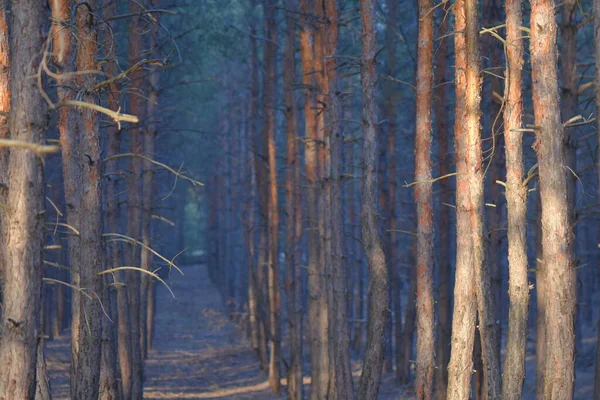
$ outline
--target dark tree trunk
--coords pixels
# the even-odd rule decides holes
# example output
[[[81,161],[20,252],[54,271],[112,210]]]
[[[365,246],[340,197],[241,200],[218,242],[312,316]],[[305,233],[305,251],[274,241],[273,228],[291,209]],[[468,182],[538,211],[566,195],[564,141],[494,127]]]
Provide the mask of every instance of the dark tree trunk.
[[[300,216],[299,192],[300,176],[300,163],[297,146],[298,137],[297,112],[294,91],[296,65],[295,61],[296,39],[296,29],[292,13],[288,12],[286,16],[286,41],[284,65],[284,85],[287,132],[286,181],[285,185],[286,193],[286,285],[290,343],[290,358],[288,376],[288,396],[290,400],[303,400],[303,366],[302,323],[300,257],[299,247],[302,231]]]
[[[375,67],[375,56],[377,51],[376,36],[374,29],[374,0],[360,0],[360,7],[362,26],[361,75],[362,96],[363,144],[363,153],[364,165],[362,187],[362,210],[361,214],[362,236],[370,271],[367,345],[361,377],[359,382],[358,399],[371,400],[376,399],[379,388],[383,358],[383,343],[388,315],[388,276],[385,257],[378,231],[376,201],[377,179],[376,175],[377,167],[377,102],[375,96],[377,77]]]

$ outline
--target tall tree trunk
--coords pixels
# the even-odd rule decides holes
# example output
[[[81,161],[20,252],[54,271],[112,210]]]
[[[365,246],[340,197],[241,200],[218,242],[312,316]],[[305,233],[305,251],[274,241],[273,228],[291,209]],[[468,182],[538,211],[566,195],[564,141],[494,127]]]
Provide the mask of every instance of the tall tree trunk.
[[[495,296],[492,285],[489,266],[485,259],[486,243],[484,237],[484,175],[482,167],[482,155],[480,125],[480,103],[481,83],[480,72],[478,18],[477,0],[465,0],[466,28],[466,58],[467,62],[466,75],[467,80],[466,93],[466,116],[465,121],[467,146],[464,154],[466,158],[466,172],[468,176],[469,205],[460,211],[465,211],[471,225],[469,232],[471,236],[471,250],[473,265],[475,269],[475,286],[477,302],[479,332],[481,339],[482,354],[484,373],[484,396],[489,400],[499,400],[501,395],[501,382],[499,352],[499,339],[496,321]]]
[[[506,4],[506,52],[507,64],[505,76],[505,90],[504,129],[506,160],[506,195],[508,212],[509,292],[509,311],[508,334],[502,384],[503,399],[517,400],[522,398],[523,386],[525,375],[525,365],[528,325],[529,294],[527,244],[527,187],[523,180],[523,167],[522,132],[520,131],[522,124],[522,92],[523,42],[520,28],[523,22],[521,0],[509,0]]]
[[[436,400],[445,399],[448,379],[448,364],[450,360],[451,317],[451,286],[450,217],[451,210],[449,205],[452,200],[451,187],[449,179],[442,179],[439,184],[439,203],[440,215],[438,219],[438,241],[439,245],[438,272],[438,306],[436,355],[435,388]],[[450,161],[448,144],[450,133],[449,125],[450,121],[447,102],[448,89],[446,83],[448,79],[448,45],[450,38],[444,37],[448,32],[448,20],[447,16],[450,10],[450,3],[445,3],[439,10],[439,24],[438,37],[442,38],[436,53],[435,96],[434,101],[438,150],[439,176],[444,176],[450,173]]]
[[[429,0],[419,0],[418,57],[416,103],[415,173],[415,202],[417,206],[417,257],[416,261],[417,299],[416,315],[417,319],[417,348],[415,390],[417,399],[431,399],[433,392],[433,377],[435,362],[434,316],[433,279],[434,256],[433,251],[433,220],[431,155],[432,133],[431,109],[432,103],[433,77],[433,2]]]
[[[326,285],[328,309],[328,328],[329,378],[328,399],[353,399],[352,374],[350,363],[347,298],[348,292],[344,250],[344,223],[342,213],[343,194],[342,196],[341,178],[343,161],[343,134],[341,120],[342,111],[340,82],[337,73],[338,65],[335,56],[337,51],[339,27],[337,4],[336,0],[329,0],[322,2],[322,14],[324,18],[320,27],[323,50],[322,56],[323,76],[321,91],[324,95],[323,156],[321,194],[324,198],[324,211],[325,229],[322,243],[325,260]]]
[[[361,71],[363,134],[363,155],[364,163],[362,187],[362,206],[361,219],[363,243],[368,260],[370,276],[369,289],[369,303],[367,345],[361,377],[359,382],[358,399],[372,400],[376,399],[379,387],[383,357],[383,342],[388,314],[388,277],[385,257],[377,227],[376,191],[377,151],[376,147],[377,139],[377,110],[375,92],[377,81],[375,66],[375,58],[377,50],[376,35],[374,29],[374,0],[360,0],[360,6],[362,29]]]
[[[8,168],[8,194],[7,203],[11,212],[4,214],[4,240],[3,269],[5,282],[2,318],[0,326],[0,364],[3,372],[0,376],[0,397],[8,399],[29,399],[34,397],[36,388],[36,373],[39,332],[39,316],[42,276],[42,257],[44,217],[44,182],[42,162],[38,155],[28,150],[15,148],[11,152]],[[36,74],[41,50],[44,46],[47,20],[45,1],[23,0],[12,3],[9,43],[11,65],[10,74],[11,90],[9,126],[12,139],[37,144],[43,143],[47,125],[47,104],[43,99],[35,80],[30,78]]]
[[[117,315],[117,352],[120,380],[120,392],[124,399],[130,399],[132,374],[132,350],[128,332],[129,328],[129,317],[127,288],[123,283],[122,274],[117,271],[115,280]],[[119,232],[120,208],[118,160],[113,160],[107,167],[107,176],[106,193],[107,209],[106,224],[108,232]],[[107,76],[113,77],[119,74],[117,70],[115,45],[111,31],[107,29],[104,36],[104,50],[114,49],[104,57],[108,60],[105,67]],[[112,123],[107,128],[107,157],[113,156],[120,153],[120,137],[121,131],[117,123]],[[122,247],[117,241],[108,245],[107,265],[110,269],[122,266]],[[118,110],[121,102],[120,89],[115,81],[109,87],[107,95],[107,109]],[[112,2],[103,7],[103,19],[107,21],[116,14],[116,4]]]
[[[317,121],[317,105],[315,95],[315,72],[318,68],[315,54],[318,37],[312,24],[311,16],[313,12],[311,0],[300,0],[300,7],[303,18],[300,34],[300,46],[302,69],[302,81],[304,88],[305,148],[305,163],[307,184],[308,260],[308,286],[309,298],[308,305],[310,361],[311,367],[311,400],[318,400],[326,395],[328,384],[328,365],[327,336],[323,334],[327,328],[327,315],[322,303],[325,295],[322,289],[323,273],[320,258],[320,249],[318,225],[319,217],[317,202],[318,192],[318,163],[317,150],[318,144]],[[313,39],[316,44],[313,50]]]
[[[143,395],[144,370],[141,337],[141,277],[139,271],[125,271],[127,290],[129,314],[129,338],[132,354],[132,364],[131,395],[132,400],[141,399]],[[139,241],[141,234],[142,208],[142,184],[143,162],[139,157],[131,157],[130,166],[131,173],[128,184],[127,217],[127,234],[131,238]],[[129,33],[129,64],[133,65],[138,62],[142,49],[142,16],[136,15],[131,18]],[[140,95],[142,82],[142,71],[134,71],[131,75],[131,82],[130,109],[132,114],[138,116],[142,121],[145,107],[145,99]],[[143,148],[143,140],[141,128],[135,125],[131,130],[130,139],[130,153],[139,154]],[[140,248],[134,244],[128,244],[126,251],[125,261],[127,266],[140,266]],[[129,8],[131,13],[140,13],[141,7],[135,2],[130,2]]]
[[[560,111],[563,124],[577,114],[578,88],[576,49],[577,22],[575,21],[578,4],[577,0],[567,0],[561,3],[560,40],[558,44],[560,53],[560,71],[562,87],[560,89]],[[573,171],[577,171],[577,140],[575,127],[563,127],[563,139],[565,162],[567,168],[567,202],[568,222],[574,239],[570,242],[570,251],[576,267],[577,260],[576,247],[576,233],[575,224],[577,209],[576,203],[577,191],[577,177]],[[576,300],[576,311],[575,330],[576,350],[581,350],[581,335],[580,330],[582,322],[581,317],[581,305]],[[575,281],[577,276],[585,273],[585,269],[575,273]]]
[[[299,248],[302,228],[299,219],[300,207],[298,196],[300,180],[300,161],[298,157],[297,142],[298,130],[296,104],[294,97],[294,91],[296,64],[295,60],[296,38],[296,29],[293,15],[289,11],[286,15],[286,41],[284,65],[284,85],[287,138],[286,203],[286,285],[290,343],[290,359],[288,375],[288,396],[290,400],[303,400],[303,368],[302,323],[300,260]]]
[[[258,313],[259,301],[259,286],[257,280],[257,270],[261,267],[260,264],[255,266],[256,257],[254,228],[254,205],[251,199],[247,204],[247,217],[246,238],[249,256],[248,269],[249,280],[248,281],[248,296],[249,324],[251,343],[254,350],[259,356],[259,317]],[[256,187],[258,182],[256,168],[257,163],[252,144],[258,134],[257,119],[258,75],[258,69],[256,65],[257,49],[255,35],[249,35],[249,66],[250,88],[249,110],[248,135],[249,147],[247,151],[248,155],[249,170],[251,175],[247,180],[247,191],[253,200],[257,194],[257,189]],[[263,232],[260,228],[258,232]],[[259,223],[263,222],[260,218]]]
[[[149,72],[148,80],[147,103],[146,116],[148,120],[144,138],[144,151],[147,157],[155,158],[155,144],[158,128],[158,119],[157,115],[159,86],[159,70],[155,68]],[[147,356],[148,352],[152,345],[154,326],[154,282],[148,274],[141,274],[141,295],[144,300],[141,305],[141,339],[144,345],[142,349],[144,360]],[[149,161],[145,160],[143,164],[143,185],[144,189],[143,204],[142,241],[147,249],[152,247],[152,225],[153,199],[155,195],[153,164]],[[148,271],[153,271],[152,260],[152,254],[146,249],[142,249],[141,267]],[[150,49],[155,52],[158,48],[157,38],[159,26],[158,20],[152,30],[150,40]],[[160,0],[151,0],[151,5],[156,8]]]
[[[483,264],[483,248],[476,247],[476,243],[482,246],[482,232],[481,203],[482,178],[475,168],[481,165],[480,140],[478,129],[479,104],[473,104],[479,92],[479,76],[473,73],[478,71],[479,58],[469,56],[467,48],[467,0],[457,0],[454,5],[455,21],[455,72],[456,92],[455,141],[457,181],[456,186],[457,254],[454,296],[454,310],[452,322],[452,338],[451,357],[448,369],[448,386],[446,398],[450,400],[465,400],[469,398],[472,367],[473,363],[472,356],[475,332],[474,328],[477,314],[476,292],[473,278],[476,268]],[[468,63],[471,58],[475,58],[475,66]],[[470,88],[474,92],[472,97],[467,96]],[[476,82],[470,82],[470,76],[475,76]],[[470,193],[473,188],[476,193]]]
[[[78,234],[79,257],[78,264],[72,264],[76,285],[90,291],[90,297],[84,296],[78,291],[74,291],[73,314],[79,318],[78,324],[72,325],[72,355],[71,396],[75,399],[89,399],[98,397],[101,359],[101,345],[102,319],[106,317],[101,314],[99,302],[93,293],[99,297],[102,290],[102,279],[99,274],[104,266],[104,249],[102,243],[101,190],[100,179],[102,178],[98,119],[93,110],[81,108],[75,112],[75,135],[79,137],[76,159],[80,174],[76,183],[80,202]],[[95,70],[98,50],[97,39],[96,20],[90,9],[96,9],[93,0],[85,7],[78,7],[76,11],[77,21],[77,71]],[[95,83],[95,74],[78,75],[77,81],[78,87],[89,90]],[[85,102],[96,104],[95,95],[88,91],[83,97]]]
[[[563,142],[563,126],[560,117],[557,71],[557,28],[554,13],[555,3],[551,0],[536,0],[532,2],[531,19],[531,54],[534,109],[536,129],[536,140],[534,147],[538,155],[541,206],[543,262],[546,276],[553,278],[546,281],[545,317],[546,337],[545,374],[543,393],[537,395],[546,399],[570,399],[573,395],[574,373],[574,347],[575,279],[574,263],[571,251],[572,234],[569,223],[567,170]]]
[[[277,180],[276,147],[275,139],[276,131],[275,106],[276,68],[277,32],[276,19],[276,0],[266,0],[263,5],[266,25],[266,35],[269,40],[265,44],[265,55],[266,75],[264,81],[264,133],[267,144],[269,177],[268,192],[268,276],[270,356],[269,367],[269,384],[274,392],[280,392],[281,333],[280,320],[280,305],[278,260],[279,256],[278,249],[278,234],[279,222]]]

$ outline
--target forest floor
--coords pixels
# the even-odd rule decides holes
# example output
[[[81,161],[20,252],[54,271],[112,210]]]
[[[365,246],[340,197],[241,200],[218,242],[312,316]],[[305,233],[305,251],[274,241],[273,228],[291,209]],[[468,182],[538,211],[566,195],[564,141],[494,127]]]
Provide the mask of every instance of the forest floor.
[[[156,326],[154,343],[146,362],[144,399],[258,399],[262,400],[285,399],[286,395],[275,395],[269,389],[266,373],[259,369],[257,359],[241,327],[228,318],[218,291],[210,282],[205,265],[183,266],[184,275],[174,274],[170,283],[177,299],[173,299],[165,288],[157,284],[157,303]],[[69,337],[65,335],[47,343],[46,355],[53,396],[54,400],[69,399]],[[382,400],[401,400],[414,398],[410,389],[396,384],[392,373],[384,376],[378,398]],[[583,400],[590,397],[593,390],[593,363],[579,361],[576,397]],[[528,359],[528,378],[524,388],[526,399],[535,399],[534,365],[536,360],[532,354]],[[586,358],[593,359],[595,344],[590,340],[584,345]],[[360,372],[359,360],[353,360],[355,386],[357,385]],[[305,377],[305,391],[308,395],[310,379]],[[530,352],[535,347],[530,343]]]

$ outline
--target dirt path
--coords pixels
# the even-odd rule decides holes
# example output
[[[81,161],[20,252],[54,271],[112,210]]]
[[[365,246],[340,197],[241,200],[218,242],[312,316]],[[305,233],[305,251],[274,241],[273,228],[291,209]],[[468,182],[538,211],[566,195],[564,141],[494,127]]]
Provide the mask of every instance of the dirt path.
[[[210,284],[205,266],[189,266],[183,268],[184,276],[172,274],[172,288],[178,298],[174,301],[166,289],[157,285],[157,307],[155,341],[146,363],[145,399],[283,399],[269,392],[265,374],[259,370],[255,355],[239,330],[223,312],[218,291]],[[68,337],[49,342],[47,351],[48,369],[51,379],[54,399],[68,399],[69,353]]]

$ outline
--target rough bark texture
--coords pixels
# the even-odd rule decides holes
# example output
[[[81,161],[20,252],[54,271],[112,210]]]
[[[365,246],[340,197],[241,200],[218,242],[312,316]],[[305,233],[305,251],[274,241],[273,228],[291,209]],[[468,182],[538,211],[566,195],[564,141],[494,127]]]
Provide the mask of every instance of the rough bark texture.
[[[567,170],[563,142],[563,128],[560,116],[557,71],[557,29],[554,13],[554,0],[536,0],[531,2],[531,54],[536,140],[534,147],[538,155],[541,207],[543,261],[547,278],[545,306],[546,345],[543,393],[538,393],[538,397],[548,399],[569,399],[573,397],[574,379],[574,345],[575,283],[573,258],[571,252],[572,233],[569,224]]]
[[[499,400],[501,395],[501,382],[499,352],[499,339],[496,321],[495,296],[492,285],[489,266],[485,259],[486,243],[484,236],[484,172],[482,166],[482,155],[480,126],[481,100],[480,96],[481,90],[478,13],[476,0],[465,0],[466,28],[466,50],[467,54],[466,75],[467,80],[466,95],[466,143],[465,154],[466,173],[468,177],[469,202],[462,211],[466,211],[471,228],[469,228],[472,263],[475,270],[475,287],[477,299],[477,306],[484,373],[484,397],[489,400]],[[457,187],[458,193],[463,187]],[[457,201],[457,219],[459,205]],[[461,232],[456,233],[460,236]]]
[[[125,277],[127,288],[129,315],[129,327],[128,331],[132,357],[131,400],[141,399],[143,395],[143,383],[144,375],[141,336],[141,294],[140,290],[141,282],[140,271],[126,271]],[[139,240],[141,235],[142,207],[142,183],[143,161],[137,157],[131,157],[129,168],[131,172],[129,179],[127,191],[128,195],[127,206],[127,233],[129,237]],[[142,49],[140,37],[144,28],[141,23],[142,17],[137,15],[131,18],[129,32],[129,64],[134,65],[139,60]],[[142,71],[136,71],[131,74],[131,92],[129,106],[131,114],[138,116],[141,121],[144,117],[145,99],[141,95]],[[137,154],[143,151],[143,140],[141,128],[136,125],[132,127],[130,135],[130,152]],[[125,257],[126,265],[131,266],[140,266],[140,248],[134,244],[129,244],[126,249]],[[130,2],[130,13],[138,13],[141,9],[137,3]]]
[[[456,93],[455,141],[457,181],[456,200],[457,238],[457,253],[454,294],[454,309],[452,323],[451,357],[448,369],[448,385],[446,399],[451,400],[465,400],[469,398],[471,377],[473,361],[472,356],[477,308],[474,282],[475,266],[483,263],[483,249],[475,249],[475,243],[481,243],[482,227],[475,224],[481,224],[481,204],[474,204],[474,196],[479,197],[481,193],[471,193],[471,188],[482,187],[482,182],[469,182],[473,178],[477,179],[476,166],[481,164],[480,146],[477,126],[472,125],[478,122],[479,104],[474,104],[479,93],[476,89],[474,96],[468,97],[469,78],[474,75],[477,81],[473,83],[479,86],[479,76],[473,73],[467,74],[467,67],[478,69],[478,59],[475,65],[468,66],[466,32],[466,7],[465,0],[457,0],[454,5],[455,21],[455,71]]]
[[[263,5],[266,27],[266,35],[269,41],[265,43],[265,57],[266,75],[264,81],[264,134],[267,142],[269,177],[268,192],[268,242],[269,246],[268,255],[268,281],[270,342],[269,379],[270,386],[275,393],[280,391],[281,334],[280,317],[280,297],[278,265],[278,236],[279,222],[277,180],[276,148],[275,137],[276,132],[275,107],[276,69],[276,42],[277,38],[276,13],[276,5],[275,0],[266,0]]]
[[[522,22],[522,0],[507,0],[506,5],[506,51],[507,65],[505,75],[505,90],[504,129],[506,160],[506,189],[505,196],[507,201],[508,217],[509,297],[509,311],[508,334],[502,381],[503,399],[517,400],[522,398],[525,373],[525,365],[528,325],[529,289],[527,272],[528,268],[527,247],[527,187],[523,181],[523,164],[522,132],[518,131],[522,128],[522,91],[523,45],[521,28]]]
[[[438,253],[438,287],[437,328],[435,386],[435,396],[437,400],[445,399],[448,377],[448,372],[447,368],[450,358],[451,322],[451,279],[450,226],[450,217],[451,209],[449,205],[452,201],[451,185],[449,179],[444,179],[439,182],[440,197],[439,195],[440,208],[437,233],[439,246]],[[447,37],[441,39],[439,47],[436,52],[435,97],[435,112],[439,167],[438,172],[440,177],[450,173],[449,141],[450,131],[450,118],[447,105],[448,85],[444,84],[448,81],[448,48],[451,38]],[[448,33],[448,14],[450,10],[450,3],[445,3],[443,7],[439,8],[439,26],[438,37],[442,37]]]
[[[78,286],[89,290],[90,298],[77,291],[73,293],[75,299],[73,314],[79,316],[79,323],[71,327],[72,337],[71,396],[75,399],[85,399],[96,398],[99,393],[99,381],[100,375],[102,319],[107,317],[101,314],[98,298],[102,293],[102,278],[98,273],[102,271],[104,264],[104,251],[102,243],[101,191],[100,180],[102,176],[98,118],[91,109],[78,109],[75,113],[75,135],[79,137],[76,161],[80,170],[80,181],[76,183],[80,201],[79,218],[78,235],[79,257],[78,264],[72,264],[72,273]],[[96,69],[97,47],[96,19],[87,7],[78,7],[77,12],[77,71],[87,71]],[[89,91],[95,83],[95,74],[78,75],[77,85],[84,93],[83,100],[90,103],[96,103],[96,96]],[[88,2],[89,7],[95,8],[95,2]]]
[[[297,112],[293,89],[296,73],[295,51],[296,47],[296,28],[292,13],[288,12],[286,16],[286,41],[284,65],[284,95],[287,134],[286,179],[285,187],[286,191],[286,283],[288,318],[290,341],[290,356],[288,376],[288,396],[290,400],[303,400],[303,357],[302,334],[302,290],[300,270],[301,255],[300,250],[301,228],[299,195],[300,173],[300,161],[297,147],[298,135]]]
[[[416,303],[417,330],[415,391],[417,399],[431,399],[433,394],[433,377],[435,362],[434,313],[433,280],[434,256],[433,249],[433,204],[431,160],[432,130],[431,110],[432,104],[433,76],[433,2],[429,0],[419,0],[418,7],[419,22],[418,35],[418,51],[417,68],[415,162],[415,201],[417,208],[417,248],[416,271],[417,286]]]
[[[386,323],[389,316],[388,309],[388,277],[385,257],[378,232],[376,199],[377,181],[376,175],[377,167],[377,102],[375,96],[377,77],[375,69],[375,57],[377,50],[376,35],[374,29],[374,0],[360,0],[360,8],[362,25],[361,76],[362,95],[363,155],[362,206],[361,215],[362,239],[369,266],[370,278],[368,294],[369,302],[367,344],[357,397],[366,400],[372,400],[376,399],[380,382],[383,359],[383,345]]]
[[[3,371],[0,375],[0,399],[29,399],[34,397],[36,388],[36,373],[39,332],[38,328],[42,277],[42,257],[44,214],[44,185],[42,161],[34,152],[23,149],[12,149],[8,167],[8,183],[9,191],[7,201],[10,213],[3,212],[5,235],[5,250],[3,256],[4,286],[3,290],[4,296],[2,319],[0,326],[0,363]],[[46,2],[37,0],[13,1],[11,12],[11,35],[9,39],[11,67],[10,78],[12,85],[9,124],[12,139],[39,144],[43,141],[47,127],[47,105],[40,94],[36,80],[29,78],[36,74],[41,49],[44,45],[48,17],[45,12]]]

